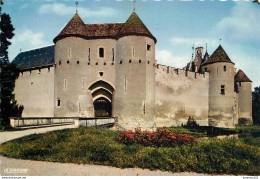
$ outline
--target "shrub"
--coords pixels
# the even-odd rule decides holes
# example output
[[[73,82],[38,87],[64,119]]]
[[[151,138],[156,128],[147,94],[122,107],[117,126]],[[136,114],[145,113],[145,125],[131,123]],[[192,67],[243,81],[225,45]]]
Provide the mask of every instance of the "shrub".
[[[164,129],[166,128],[159,129],[161,128],[157,128],[156,132],[145,131],[141,131],[140,128],[136,128],[135,132],[128,130],[130,131],[119,131],[118,136],[117,134],[116,140],[121,143],[129,145],[136,143],[140,144],[144,146],[163,147],[174,147],[178,145],[192,145],[198,143],[198,141],[195,137],[185,134],[177,134],[173,133],[171,129],[169,130]]]

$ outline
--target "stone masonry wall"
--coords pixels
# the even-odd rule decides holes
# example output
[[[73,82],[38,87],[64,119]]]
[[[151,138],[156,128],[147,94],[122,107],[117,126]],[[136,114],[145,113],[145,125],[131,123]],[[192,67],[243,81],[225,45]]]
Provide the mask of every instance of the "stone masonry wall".
[[[39,69],[28,71],[20,72],[19,76],[15,83],[15,87],[14,94],[15,92],[15,97],[19,105],[23,105],[24,109],[21,117],[54,117],[54,67],[49,68],[45,68]]]
[[[156,76],[155,74],[156,86],[155,84],[156,100],[155,102],[156,106],[156,127],[171,126],[179,126],[187,123],[189,116],[194,118],[199,125],[204,126],[208,126],[208,108],[209,78],[209,74],[206,72],[202,74],[191,72],[187,72],[183,70],[171,67],[161,65],[157,65],[155,70]]]

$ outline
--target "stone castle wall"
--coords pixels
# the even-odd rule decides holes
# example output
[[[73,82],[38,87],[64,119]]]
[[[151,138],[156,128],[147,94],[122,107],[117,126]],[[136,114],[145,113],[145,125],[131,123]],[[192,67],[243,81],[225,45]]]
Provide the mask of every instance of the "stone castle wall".
[[[162,65],[157,65],[155,69],[156,76],[155,74],[156,83],[155,87],[156,95],[156,114],[155,114],[157,127],[168,126],[179,126],[187,123],[189,116],[194,118],[199,125],[206,126],[208,125],[208,118],[209,78],[209,73],[205,72],[204,74],[196,73]]]
[[[21,117],[34,117],[38,116],[45,117],[54,117],[54,67],[45,68],[30,70],[19,73],[19,76],[15,83],[15,87],[14,94],[15,92],[15,97],[19,105],[23,105],[24,109]]]

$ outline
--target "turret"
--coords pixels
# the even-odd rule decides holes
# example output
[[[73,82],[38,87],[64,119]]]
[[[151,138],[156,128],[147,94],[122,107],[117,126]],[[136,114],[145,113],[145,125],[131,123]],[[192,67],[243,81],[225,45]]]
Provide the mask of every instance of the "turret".
[[[236,73],[235,78],[235,84],[237,88],[238,96],[238,124],[252,124],[252,82],[241,69]]]
[[[207,71],[210,73],[209,76],[209,125],[219,127],[233,127],[234,125],[235,114],[234,103],[234,63],[230,59],[221,45],[214,51],[214,52],[202,65],[202,71]]]
[[[115,83],[116,89],[113,98],[114,102],[113,109],[113,116],[118,116],[119,121],[118,122],[123,128],[132,129],[141,125],[149,128],[153,127],[154,112],[155,112],[154,106],[155,90],[154,92],[155,80],[155,70],[154,66],[155,62],[155,47],[156,39],[149,31],[134,11],[119,32],[117,43],[117,47],[116,71]]]

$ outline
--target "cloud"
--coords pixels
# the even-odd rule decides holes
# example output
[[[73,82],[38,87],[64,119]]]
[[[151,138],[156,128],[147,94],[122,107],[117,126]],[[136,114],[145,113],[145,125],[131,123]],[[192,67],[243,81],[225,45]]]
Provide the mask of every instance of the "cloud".
[[[66,5],[61,3],[54,3],[52,4],[46,4],[42,5],[39,9],[39,13],[42,14],[46,14],[53,13],[59,15],[70,15],[74,13],[75,13],[75,7]],[[97,9],[92,9],[79,7],[78,10],[81,17],[102,17],[113,16],[117,14],[117,10],[109,7],[100,7]]]
[[[29,43],[28,42],[33,46],[39,46],[44,44],[43,39],[43,35],[44,37],[43,33],[37,32],[39,33],[34,33],[30,30],[26,29],[28,30],[24,30],[21,34],[17,34],[16,38],[14,39],[13,43],[20,42],[25,42]]]
[[[231,9],[230,14],[230,16],[224,18],[216,24],[216,26],[213,30],[220,34],[224,38],[228,40],[236,40],[234,41],[242,40],[246,41],[253,40],[260,40],[260,22],[259,24],[260,14],[259,7],[254,6],[254,4],[250,3],[236,2],[235,6]]]
[[[174,56],[171,51],[165,50],[156,50],[156,59],[158,64],[160,64],[170,66],[179,68],[183,68],[186,64],[187,66],[188,58],[189,60],[188,56]]]

